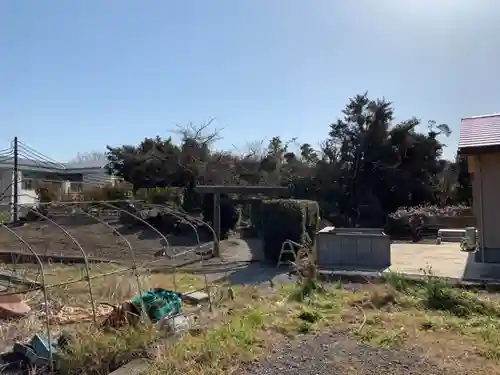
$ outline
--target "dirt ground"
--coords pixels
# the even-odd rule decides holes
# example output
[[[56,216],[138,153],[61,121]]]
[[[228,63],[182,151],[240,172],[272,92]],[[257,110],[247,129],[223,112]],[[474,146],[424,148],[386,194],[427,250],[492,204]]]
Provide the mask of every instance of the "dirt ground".
[[[238,375],[281,375],[285,370],[287,374],[307,375],[328,374],[350,375],[403,374],[407,375],[416,374],[459,374],[468,372],[457,372],[457,369],[448,369],[439,365],[415,350],[402,350],[378,348],[360,343],[345,335],[337,333],[323,333],[317,336],[311,335],[305,335],[293,340],[287,340],[274,347],[266,358],[249,365]]]
[[[124,262],[129,262],[132,258],[130,247],[134,250],[135,258],[142,263],[155,259],[155,255],[165,252],[171,255],[178,254],[197,245],[195,232],[183,236],[165,235],[167,241],[158,233],[147,227],[126,227],[121,225],[116,218],[103,218],[106,224],[96,222],[89,218],[61,217],[53,219],[60,227],[48,221],[31,222],[19,227],[11,228],[15,235],[4,228],[0,228],[0,252],[18,252],[29,254],[29,249],[17,236],[21,238],[30,245],[35,252],[40,255],[61,256],[82,256],[77,241],[88,256],[98,258]],[[119,232],[113,234],[113,228]]]

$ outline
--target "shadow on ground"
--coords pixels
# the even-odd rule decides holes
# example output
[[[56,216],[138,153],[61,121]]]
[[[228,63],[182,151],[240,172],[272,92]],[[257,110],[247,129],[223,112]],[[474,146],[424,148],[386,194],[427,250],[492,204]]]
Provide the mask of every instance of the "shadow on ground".
[[[210,282],[214,282],[226,280],[233,285],[256,285],[267,283],[281,284],[294,282],[294,278],[289,275],[290,268],[283,266],[277,269],[275,264],[269,264],[265,259],[262,247],[262,241],[257,238],[253,238],[243,239],[239,237],[235,237],[220,242],[220,257],[209,259],[201,265],[192,266],[191,272],[198,274],[206,274]]]
[[[274,284],[284,284],[293,283],[295,279],[288,268],[284,267],[277,269],[264,262],[257,261],[253,262],[239,262],[212,264],[205,264],[201,267],[195,268],[190,271],[195,274],[202,274],[207,275],[209,282],[216,282],[227,281],[232,285],[260,285],[265,283]]]

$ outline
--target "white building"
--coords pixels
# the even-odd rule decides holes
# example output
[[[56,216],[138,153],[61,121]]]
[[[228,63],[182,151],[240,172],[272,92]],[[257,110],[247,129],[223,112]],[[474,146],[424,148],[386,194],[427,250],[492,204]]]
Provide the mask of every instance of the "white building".
[[[106,161],[92,161],[77,163],[55,163],[43,162],[22,158],[18,158],[18,165],[17,181],[18,195],[18,204],[32,206],[38,202],[36,191],[37,187],[44,186],[48,184],[54,185],[60,188],[62,193],[68,194],[81,192],[84,187],[92,185],[96,186],[110,183],[113,184],[121,180],[107,173],[106,167]],[[6,212],[14,202],[14,185],[16,180],[14,172],[14,164],[13,159],[6,161],[0,161],[0,202],[0,212]]]

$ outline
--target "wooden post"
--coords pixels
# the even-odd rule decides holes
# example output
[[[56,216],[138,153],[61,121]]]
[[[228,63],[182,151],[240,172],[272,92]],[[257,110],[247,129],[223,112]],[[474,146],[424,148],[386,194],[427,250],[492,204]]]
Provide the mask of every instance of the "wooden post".
[[[213,206],[214,212],[214,217],[213,228],[216,234],[216,241],[214,245],[214,256],[218,257],[219,255],[220,257],[220,231],[221,227],[220,208],[220,193],[214,193],[214,203],[214,208]]]

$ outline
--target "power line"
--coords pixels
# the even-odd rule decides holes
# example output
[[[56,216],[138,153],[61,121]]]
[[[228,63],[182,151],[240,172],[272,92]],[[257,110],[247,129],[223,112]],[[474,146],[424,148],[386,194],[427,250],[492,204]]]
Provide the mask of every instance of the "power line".
[[[47,168],[59,171],[60,170],[64,170],[64,169],[54,163],[37,160],[32,157],[32,155],[28,155],[23,152],[19,152],[18,155],[22,158],[26,160],[28,160],[34,165],[32,166],[43,168]],[[20,162],[21,166],[23,164],[22,159]]]
[[[13,149],[1,149],[0,152],[0,157],[12,157],[14,156],[14,152]]]
[[[53,165],[57,165],[59,166],[60,164],[49,159],[43,158],[34,153],[29,150],[27,150],[22,147],[20,147],[18,151],[19,154],[23,154],[22,156],[26,158],[34,161],[38,161]]]
[[[18,155],[31,161],[36,163],[37,162],[41,162],[45,164],[43,165],[49,165],[57,169],[64,169],[64,167],[62,164],[56,163],[49,159],[42,158],[35,154],[29,150],[27,150],[23,147],[18,148]]]
[[[58,162],[51,158],[39,152],[20,141],[18,141],[18,149],[29,155],[29,158],[37,159],[53,165],[57,165],[60,169],[64,169],[67,168],[63,164]]]
[[[41,153],[36,150],[25,144],[21,141],[18,141],[18,147],[20,146],[27,150],[31,151],[33,153],[38,155],[43,159],[52,160],[50,161],[56,162],[55,160]]]

